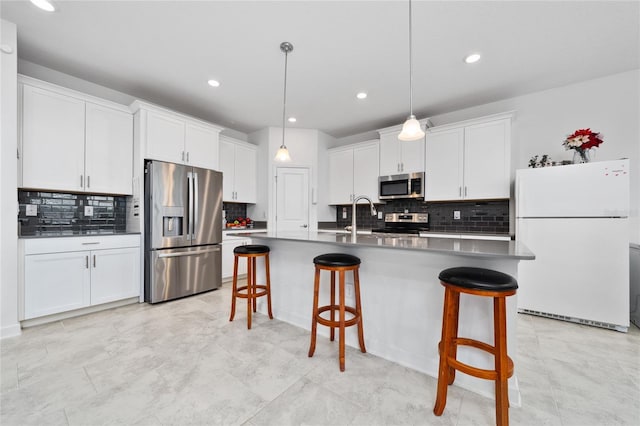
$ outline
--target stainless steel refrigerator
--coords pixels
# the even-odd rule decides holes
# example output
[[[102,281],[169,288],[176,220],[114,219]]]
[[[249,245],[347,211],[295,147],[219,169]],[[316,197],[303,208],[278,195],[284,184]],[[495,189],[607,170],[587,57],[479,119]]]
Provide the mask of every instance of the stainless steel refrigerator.
[[[222,172],[158,161],[147,161],[145,165],[145,301],[151,303],[166,301],[215,289],[221,286],[222,195]]]

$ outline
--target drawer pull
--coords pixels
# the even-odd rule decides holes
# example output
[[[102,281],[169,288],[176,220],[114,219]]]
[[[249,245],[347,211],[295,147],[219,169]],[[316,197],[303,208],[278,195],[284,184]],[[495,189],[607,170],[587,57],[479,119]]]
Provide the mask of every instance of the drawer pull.
[[[82,243],[82,245],[96,245],[101,243],[99,242],[86,242]]]

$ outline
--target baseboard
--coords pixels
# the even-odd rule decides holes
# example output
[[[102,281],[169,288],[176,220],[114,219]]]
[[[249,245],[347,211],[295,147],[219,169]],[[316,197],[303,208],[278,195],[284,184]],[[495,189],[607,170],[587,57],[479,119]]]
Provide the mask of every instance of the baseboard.
[[[20,324],[9,325],[11,326],[2,327],[0,330],[0,339],[10,338],[11,337],[15,337],[21,335],[21,329]]]

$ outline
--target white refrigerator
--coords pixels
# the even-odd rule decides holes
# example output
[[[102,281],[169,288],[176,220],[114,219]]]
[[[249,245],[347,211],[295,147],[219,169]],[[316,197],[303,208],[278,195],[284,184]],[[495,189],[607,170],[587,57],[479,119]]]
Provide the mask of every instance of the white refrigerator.
[[[520,170],[516,170],[516,239],[524,243],[537,257],[534,261],[520,263],[518,274],[518,308],[520,312],[627,332],[629,322],[629,159]]]

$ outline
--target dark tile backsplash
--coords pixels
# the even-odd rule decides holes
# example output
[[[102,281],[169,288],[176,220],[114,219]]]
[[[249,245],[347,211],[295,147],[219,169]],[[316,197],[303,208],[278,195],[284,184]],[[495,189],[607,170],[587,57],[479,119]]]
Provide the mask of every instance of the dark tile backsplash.
[[[223,209],[226,213],[226,219],[229,221],[235,220],[236,218],[241,217],[245,218],[247,211],[246,204],[242,203],[223,203]]]
[[[376,205],[377,210],[384,213],[409,211],[410,212],[425,212],[429,213],[430,230],[440,232],[471,232],[494,233],[509,233],[509,200],[478,202],[450,202],[428,203],[417,200],[392,200],[384,204]],[[379,220],[370,214],[370,208],[368,204],[357,204],[356,219],[358,227],[369,228],[379,228],[384,227],[384,219]],[[351,224],[351,205],[337,206],[336,213],[336,225],[340,228]],[[460,211],[461,219],[457,220],[452,219],[455,210]],[[346,219],[343,219],[343,208],[346,208]]]
[[[61,233],[62,234],[75,234],[109,232],[120,233],[126,231],[126,196],[114,196],[31,191],[18,190],[19,211],[18,215],[19,227],[19,236],[31,236]],[[37,205],[37,216],[26,216],[26,209],[29,204]],[[85,206],[93,206],[93,216],[84,215]]]

